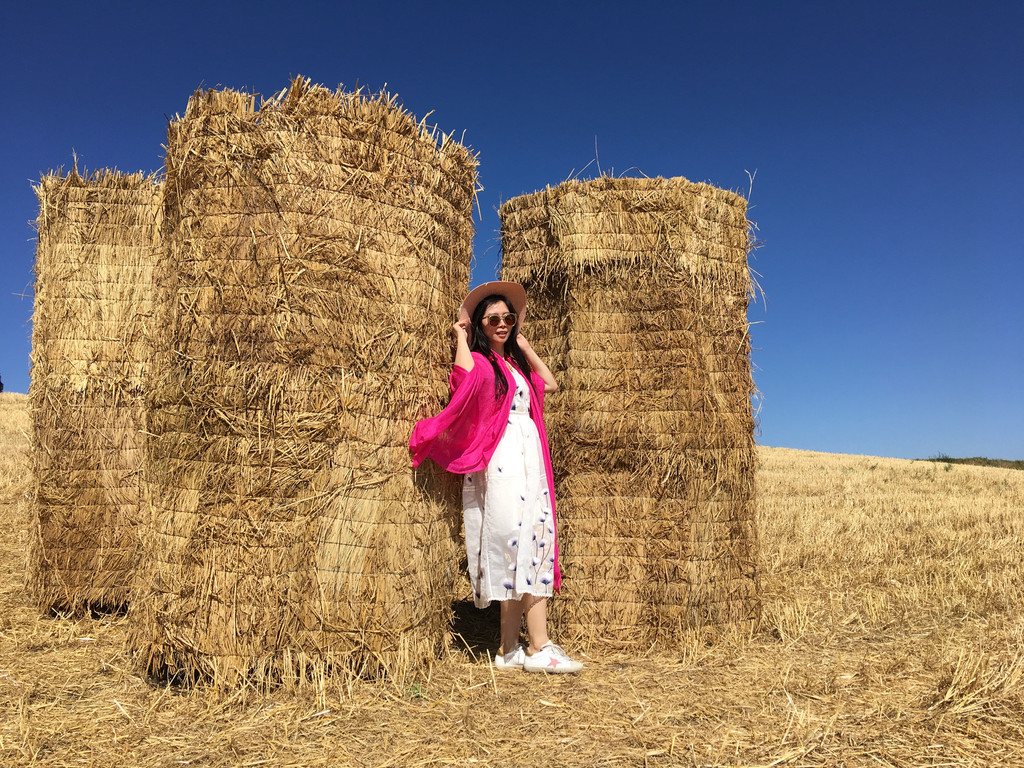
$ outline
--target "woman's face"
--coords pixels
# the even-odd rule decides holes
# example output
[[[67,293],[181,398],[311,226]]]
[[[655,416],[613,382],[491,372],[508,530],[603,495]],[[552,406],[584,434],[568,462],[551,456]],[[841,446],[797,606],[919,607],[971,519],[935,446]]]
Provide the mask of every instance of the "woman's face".
[[[488,316],[496,315],[501,316],[511,312],[511,310],[504,301],[497,301],[486,308],[483,315],[482,326],[484,332],[492,348],[502,348],[508,339],[513,327],[503,322],[495,326],[487,322]]]

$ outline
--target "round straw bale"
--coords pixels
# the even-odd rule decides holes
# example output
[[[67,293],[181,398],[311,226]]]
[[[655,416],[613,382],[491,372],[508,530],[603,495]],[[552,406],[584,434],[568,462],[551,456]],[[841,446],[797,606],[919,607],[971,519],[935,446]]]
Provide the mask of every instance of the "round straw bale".
[[[45,174],[36,188],[39,204],[30,401],[33,423],[35,525],[31,540],[28,587],[39,608],[79,613],[86,609],[113,610],[125,606],[132,588],[137,554],[142,474],[143,380],[151,352],[147,332],[152,306],[152,272],[156,257],[160,210],[160,186],[152,176],[105,171],[84,175]]]
[[[556,475],[556,495],[565,583],[552,611],[564,636],[591,647],[670,648],[692,630],[710,625],[752,626],[760,617],[755,568],[753,395],[746,313],[750,284],[746,203],[740,195],[681,178],[601,179],[570,182],[506,202],[501,209],[504,278],[525,284],[530,296],[530,336],[548,358],[561,388],[546,407]]]
[[[157,300],[161,323],[149,404],[148,499],[141,571],[146,598],[136,609],[132,645],[152,674],[205,676],[222,686],[315,680],[332,669],[400,678],[435,656],[447,638],[457,555],[457,490],[438,469],[411,470],[407,439],[415,421],[443,405],[448,350],[439,347],[468,283],[477,160],[465,147],[422,126],[390,97],[330,91],[301,79],[256,110],[253,96],[231,91],[197,91],[183,116],[170,124],[167,151],[167,246],[157,270]]]

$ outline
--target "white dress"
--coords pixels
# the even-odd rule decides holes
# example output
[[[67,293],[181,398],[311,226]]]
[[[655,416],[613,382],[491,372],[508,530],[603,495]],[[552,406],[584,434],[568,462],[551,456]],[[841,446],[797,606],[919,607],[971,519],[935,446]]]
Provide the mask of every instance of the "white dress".
[[[473,588],[475,605],[483,609],[493,600],[519,599],[525,594],[549,597],[553,592],[555,530],[540,437],[536,426],[529,414],[531,389],[522,373],[510,366],[517,385],[506,429],[486,469],[465,475],[463,486],[464,521],[470,581]]]

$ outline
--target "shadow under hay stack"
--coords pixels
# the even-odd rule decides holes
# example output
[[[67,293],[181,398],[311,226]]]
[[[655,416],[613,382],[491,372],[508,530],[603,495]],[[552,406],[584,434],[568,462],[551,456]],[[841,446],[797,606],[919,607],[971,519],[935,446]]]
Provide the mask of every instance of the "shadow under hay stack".
[[[117,610],[127,603],[132,589],[138,549],[143,450],[141,432],[144,425],[143,381],[150,352],[146,326],[151,321],[152,273],[156,257],[160,210],[160,189],[153,177],[106,170],[83,176],[76,172],[45,175],[36,189],[39,205],[30,400],[33,428],[35,526],[31,538],[28,587],[39,608],[80,613],[86,610]]]
[[[440,470],[411,471],[407,443],[414,422],[442,406],[449,358],[435,342],[445,334],[468,282],[477,160],[466,148],[418,123],[389,97],[330,91],[301,79],[256,110],[255,97],[232,91],[199,91],[190,99],[185,115],[170,124],[167,149],[166,248],[157,270],[157,311],[161,321],[150,401],[148,472],[149,515],[144,524],[140,584],[144,596],[135,607],[131,644],[152,674],[206,677],[225,687],[316,679],[333,669],[399,678],[436,654],[446,640],[457,565],[457,490]]]
[[[563,635],[591,647],[670,648],[691,631],[712,627],[752,627],[760,614],[755,566],[753,394],[746,312],[751,283],[747,262],[749,244],[745,200],[736,194],[682,179],[601,178],[587,182],[574,181],[508,201],[501,208],[504,279],[523,283],[530,297],[529,337],[549,362],[561,387],[546,409],[552,441],[565,586],[551,609]]]

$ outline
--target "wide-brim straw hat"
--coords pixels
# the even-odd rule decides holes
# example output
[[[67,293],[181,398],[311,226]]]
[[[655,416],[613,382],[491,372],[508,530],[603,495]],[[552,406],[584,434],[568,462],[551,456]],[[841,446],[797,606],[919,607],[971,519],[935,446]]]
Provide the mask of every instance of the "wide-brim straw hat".
[[[459,316],[459,322],[469,322],[473,312],[482,299],[493,294],[500,294],[507,298],[511,305],[512,311],[516,313],[518,319],[516,324],[521,326],[526,313],[526,292],[522,285],[513,282],[501,281],[492,281],[480,285],[473,289],[468,295],[461,306]]]

